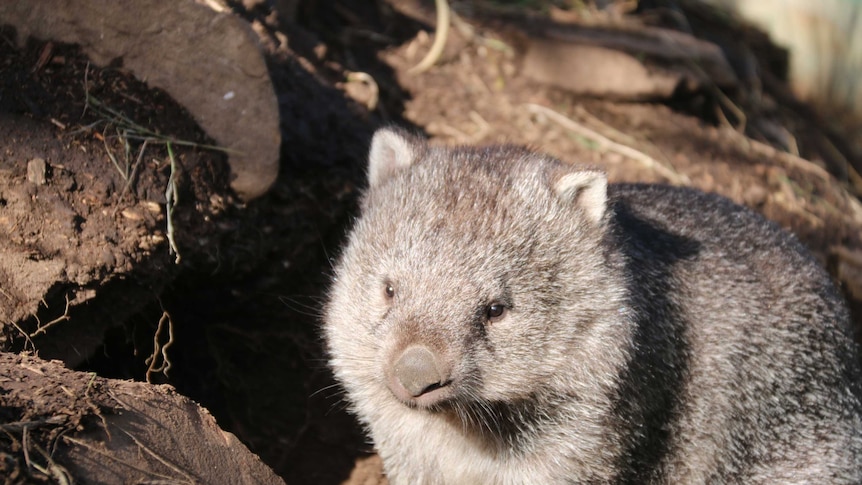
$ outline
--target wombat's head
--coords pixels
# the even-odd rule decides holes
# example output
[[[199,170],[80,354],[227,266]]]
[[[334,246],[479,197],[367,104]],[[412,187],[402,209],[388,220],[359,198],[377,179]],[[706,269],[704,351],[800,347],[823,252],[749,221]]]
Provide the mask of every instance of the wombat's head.
[[[596,348],[596,334],[590,330],[600,316],[618,308],[606,258],[606,175],[511,146],[436,148],[397,130],[384,129],[375,133],[370,152],[369,187],[362,201],[362,210],[335,271],[335,279],[325,313],[325,332],[332,366],[360,417],[367,421],[394,406],[415,408],[417,412],[434,412],[452,404],[507,402],[531,397],[559,380],[589,379],[586,362]]]

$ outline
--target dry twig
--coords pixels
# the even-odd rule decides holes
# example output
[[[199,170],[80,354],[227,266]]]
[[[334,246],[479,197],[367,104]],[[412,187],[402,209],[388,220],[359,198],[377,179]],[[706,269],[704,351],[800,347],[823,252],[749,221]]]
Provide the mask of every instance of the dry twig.
[[[435,4],[437,15],[435,38],[431,48],[424,58],[416,65],[407,71],[410,74],[418,74],[426,71],[434,65],[440,57],[444,49],[448,35],[450,23],[450,9],[447,0],[435,0]]]
[[[583,125],[549,108],[537,104],[527,103],[526,107],[531,113],[544,116],[565,128],[596,143],[600,148],[610,151],[639,162],[663,176],[673,183],[687,185],[691,183],[686,176],[678,173],[646,154],[629,146],[618,143]]]

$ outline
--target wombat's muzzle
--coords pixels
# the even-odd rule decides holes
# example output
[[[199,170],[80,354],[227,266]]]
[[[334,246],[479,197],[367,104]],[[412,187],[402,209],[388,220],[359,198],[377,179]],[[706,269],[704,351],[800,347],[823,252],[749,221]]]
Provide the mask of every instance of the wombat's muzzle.
[[[394,394],[403,401],[423,405],[430,405],[443,398],[446,393],[441,390],[450,383],[450,372],[447,366],[442,363],[440,357],[426,346],[415,345],[407,348],[395,359],[389,381],[389,386]]]

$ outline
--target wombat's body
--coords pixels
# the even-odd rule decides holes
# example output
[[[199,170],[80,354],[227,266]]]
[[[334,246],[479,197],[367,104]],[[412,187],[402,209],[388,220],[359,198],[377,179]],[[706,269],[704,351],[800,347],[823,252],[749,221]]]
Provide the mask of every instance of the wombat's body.
[[[719,197],[671,187],[630,185],[607,186],[604,174],[512,147],[442,149],[430,147],[399,132],[384,129],[372,140],[368,188],[359,218],[338,266],[326,313],[325,331],[332,365],[354,411],[368,429],[392,483],[705,483],[862,483],[862,413],[859,369],[847,311],[828,277],[796,240],[760,217]]]

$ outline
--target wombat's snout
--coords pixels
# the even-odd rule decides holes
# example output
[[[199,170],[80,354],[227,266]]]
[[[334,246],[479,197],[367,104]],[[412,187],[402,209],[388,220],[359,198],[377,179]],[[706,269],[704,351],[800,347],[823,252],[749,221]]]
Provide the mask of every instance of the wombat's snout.
[[[442,364],[440,357],[425,346],[415,345],[407,348],[395,359],[389,386],[395,395],[405,401],[414,401],[418,398],[423,397],[419,403],[430,404],[437,401],[444,393],[434,392],[449,384],[449,372],[446,366]]]

